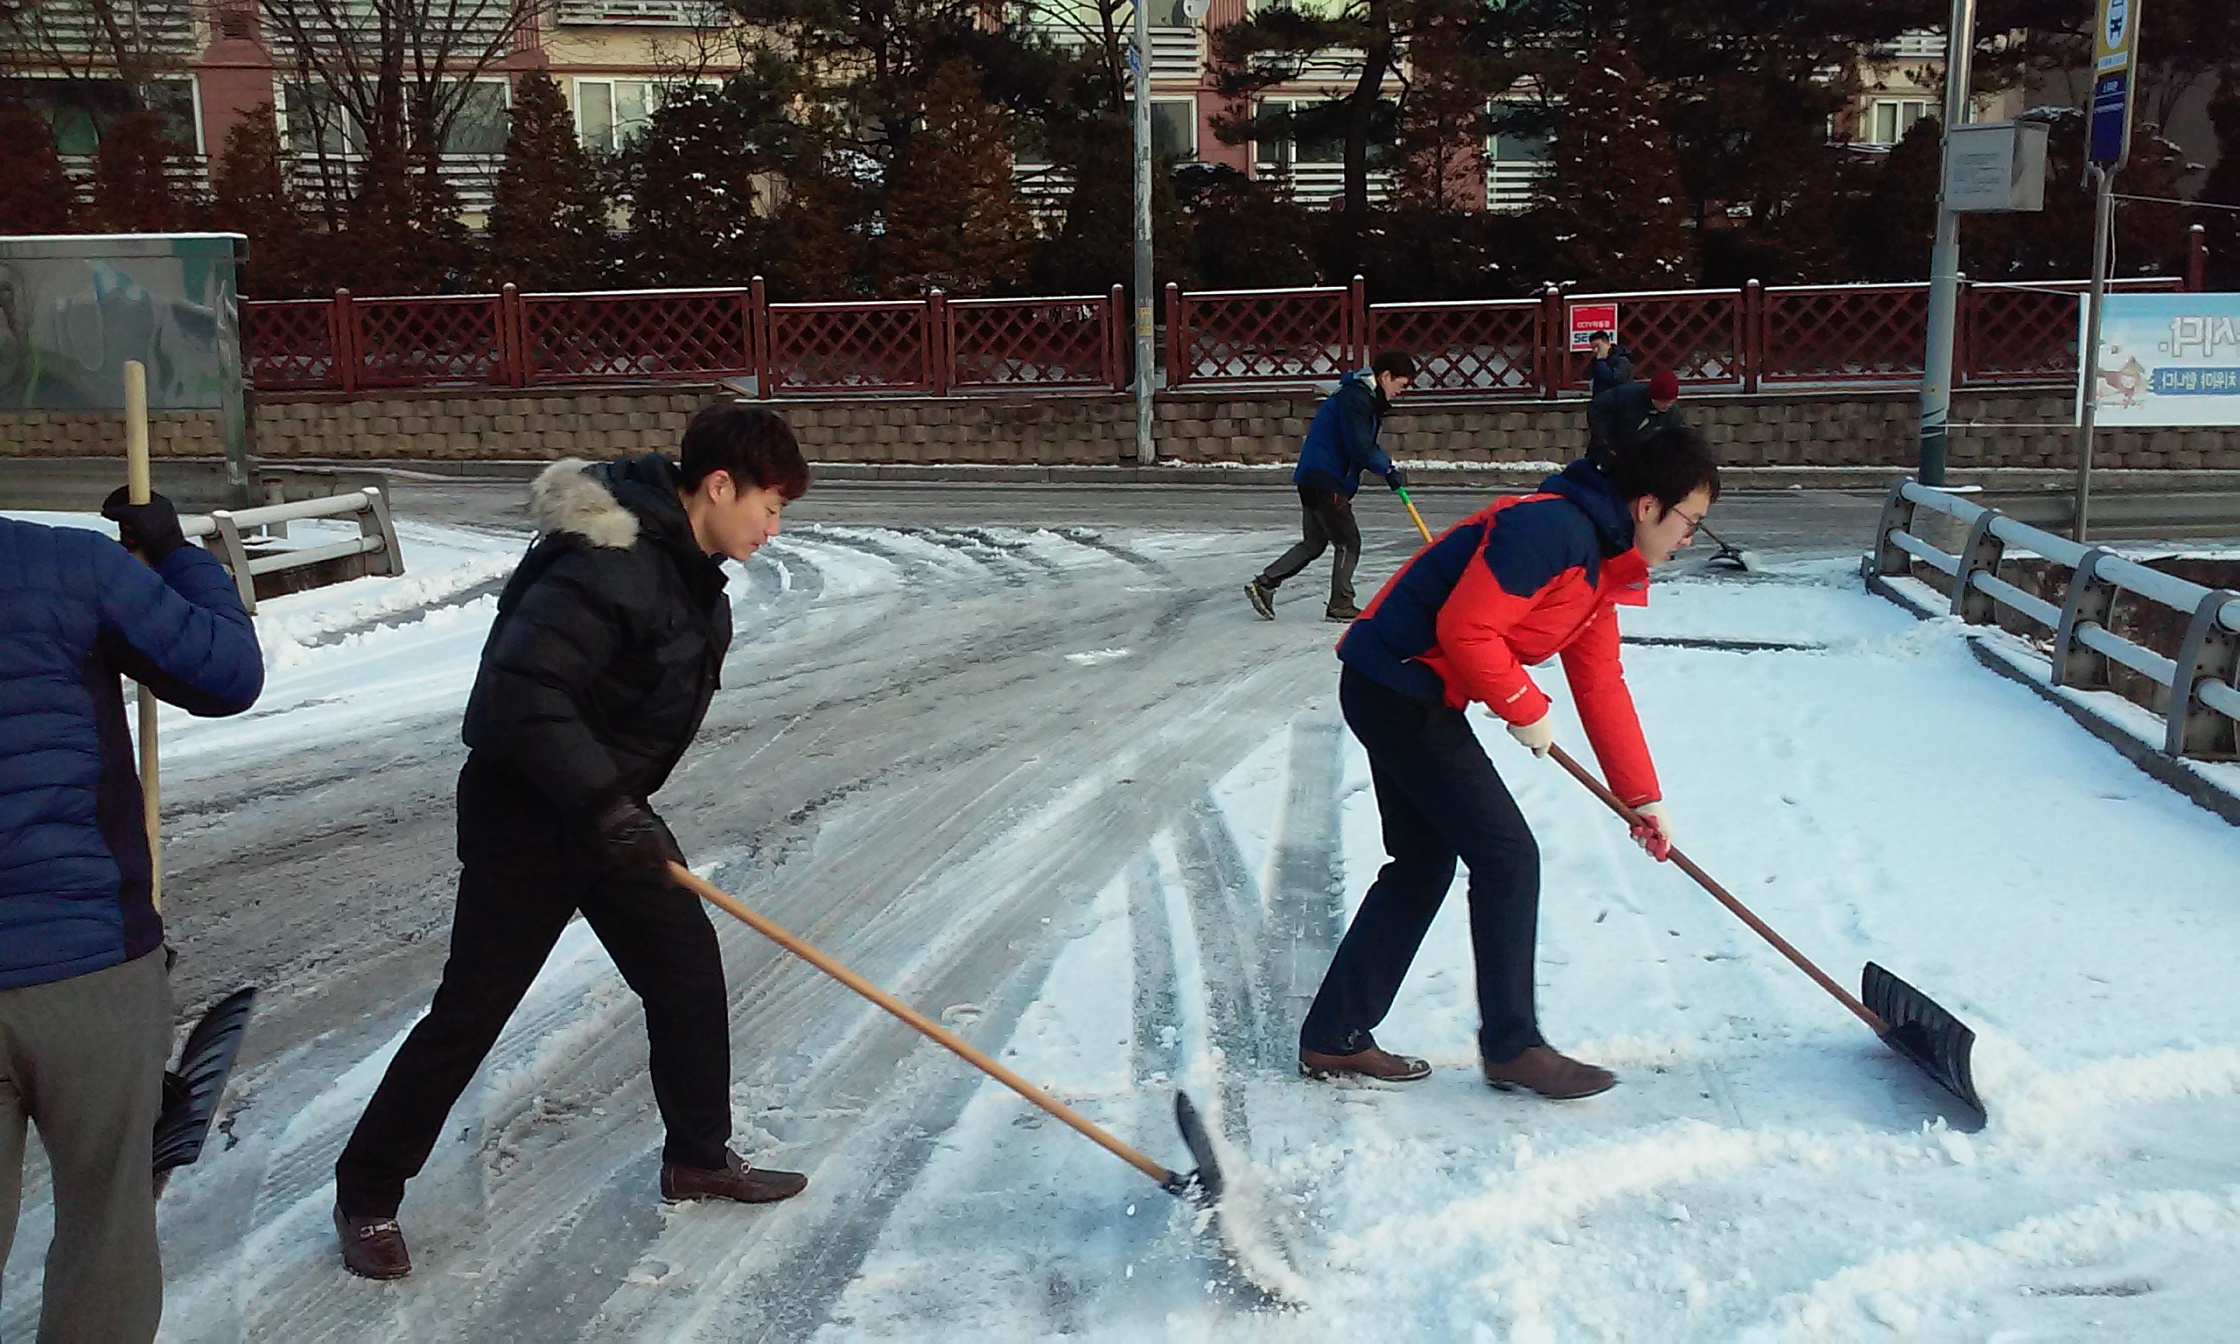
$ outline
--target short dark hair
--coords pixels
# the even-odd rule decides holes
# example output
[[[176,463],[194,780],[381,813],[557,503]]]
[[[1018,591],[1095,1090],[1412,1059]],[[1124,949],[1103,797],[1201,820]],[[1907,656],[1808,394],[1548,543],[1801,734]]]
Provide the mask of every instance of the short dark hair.
[[[1628,501],[1653,495],[1667,512],[1701,487],[1716,501],[1721,489],[1717,461],[1700,433],[1686,425],[1671,424],[1659,428],[1610,455],[1604,467],[1618,493]]]
[[[1372,362],[1371,369],[1374,374],[1387,374],[1412,380],[1418,375],[1418,365],[1412,354],[1404,350],[1388,349],[1378,354]]]
[[[1589,335],[1590,341],[1602,341],[1614,343],[1614,337],[1612,333],[1608,331],[1595,331]]]
[[[809,470],[787,421],[771,410],[728,400],[706,406],[694,413],[683,434],[680,457],[680,480],[687,491],[696,491],[707,477],[719,470],[727,472],[737,483],[778,490],[788,502],[799,498],[809,487]]]

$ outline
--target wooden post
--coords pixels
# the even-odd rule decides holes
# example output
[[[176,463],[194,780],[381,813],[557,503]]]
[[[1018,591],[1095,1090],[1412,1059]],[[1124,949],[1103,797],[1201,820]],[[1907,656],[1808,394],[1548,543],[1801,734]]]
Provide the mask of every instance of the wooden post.
[[[153,907],[160,913],[162,877],[160,834],[160,789],[157,740],[157,700],[148,686],[140,685],[137,694],[140,770],[144,809],[144,822],[150,853],[150,896]],[[135,504],[146,504],[152,496],[145,365],[137,361],[126,361],[123,366],[125,389],[125,425],[129,501]]]

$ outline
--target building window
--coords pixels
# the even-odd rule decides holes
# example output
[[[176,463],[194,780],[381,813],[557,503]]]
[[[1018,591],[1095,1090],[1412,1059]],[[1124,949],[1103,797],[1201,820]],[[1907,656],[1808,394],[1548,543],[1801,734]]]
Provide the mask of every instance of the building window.
[[[574,81],[576,122],[581,144],[593,152],[611,154],[624,150],[644,132],[652,114],[661,107],[666,99],[695,84],[642,78],[579,78]],[[697,80],[697,87],[707,90],[720,89],[720,80]]]
[[[1198,112],[1195,98],[1153,98],[1151,102],[1151,140],[1154,159],[1160,161],[1191,161],[1198,157]],[[1132,125],[1133,99],[1123,105]]]
[[[1901,141],[1914,124],[1929,113],[1929,103],[1923,99],[1876,99],[1870,104],[1866,121],[1866,141],[1873,144],[1894,145]]]
[[[1261,169],[1271,170],[1298,165],[1339,164],[1343,162],[1344,143],[1342,137],[1327,136],[1302,139],[1294,138],[1255,140],[1255,162]],[[1299,113],[1321,104],[1317,101],[1280,99],[1265,99],[1259,105],[1261,114]],[[1372,145],[1369,152],[1372,166],[1381,160],[1380,146]]]
[[[302,160],[322,154],[332,157],[357,157],[365,152],[364,132],[356,117],[329,92],[318,85],[290,84],[283,89],[282,128],[290,153]],[[445,137],[443,152],[447,155],[496,157],[503,154],[510,129],[510,87],[503,78],[477,79],[465,93]]]
[[[1545,174],[1550,156],[1549,140],[1546,135],[1503,130],[1488,136],[1486,154],[1487,180],[1487,204],[1490,209],[1508,211],[1521,210],[1529,207],[1536,182]]]
[[[40,112],[48,123],[61,156],[88,159],[98,153],[101,134],[119,118],[135,110],[131,88],[117,79],[20,77],[0,79],[0,102],[21,102]],[[198,154],[203,152],[194,79],[190,75],[156,80],[145,86],[146,107],[164,119],[170,137],[181,149]]]

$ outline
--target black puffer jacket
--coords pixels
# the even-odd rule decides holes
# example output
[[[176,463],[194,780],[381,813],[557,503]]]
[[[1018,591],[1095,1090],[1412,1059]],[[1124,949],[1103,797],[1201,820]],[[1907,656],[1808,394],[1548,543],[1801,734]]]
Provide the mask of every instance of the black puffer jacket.
[[[471,828],[467,793],[474,778],[529,786],[569,831],[584,826],[603,803],[618,796],[642,800],[661,787],[700,726],[718,682],[732,630],[723,570],[698,547],[677,494],[677,469],[657,453],[602,464],[565,459],[544,470],[531,488],[531,515],[541,533],[503,592],[464,719],[463,738],[473,752],[462,786],[462,842]],[[518,819],[522,804],[501,809]]]

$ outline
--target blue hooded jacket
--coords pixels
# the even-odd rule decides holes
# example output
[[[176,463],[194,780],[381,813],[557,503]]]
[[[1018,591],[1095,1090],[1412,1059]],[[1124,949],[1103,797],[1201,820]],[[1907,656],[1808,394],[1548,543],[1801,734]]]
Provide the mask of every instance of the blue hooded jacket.
[[[1384,410],[1371,371],[1357,370],[1344,374],[1337,389],[1319,407],[1309,427],[1293,479],[1299,485],[1352,497],[1358,491],[1360,474],[1366,470],[1381,477],[1393,469],[1389,456],[1378,447],[1377,438]]]
[[[118,675],[130,675],[167,701],[199,715],[235,714],[251,706],[262,688],[263,666],[253,626],[223,566],[197,545],[180,546],[152,569],[99,532],[0,518],[0,990],[64,980],[121,964],[159,948],[164,930],[150,898],[150,860],[140,783]]]

